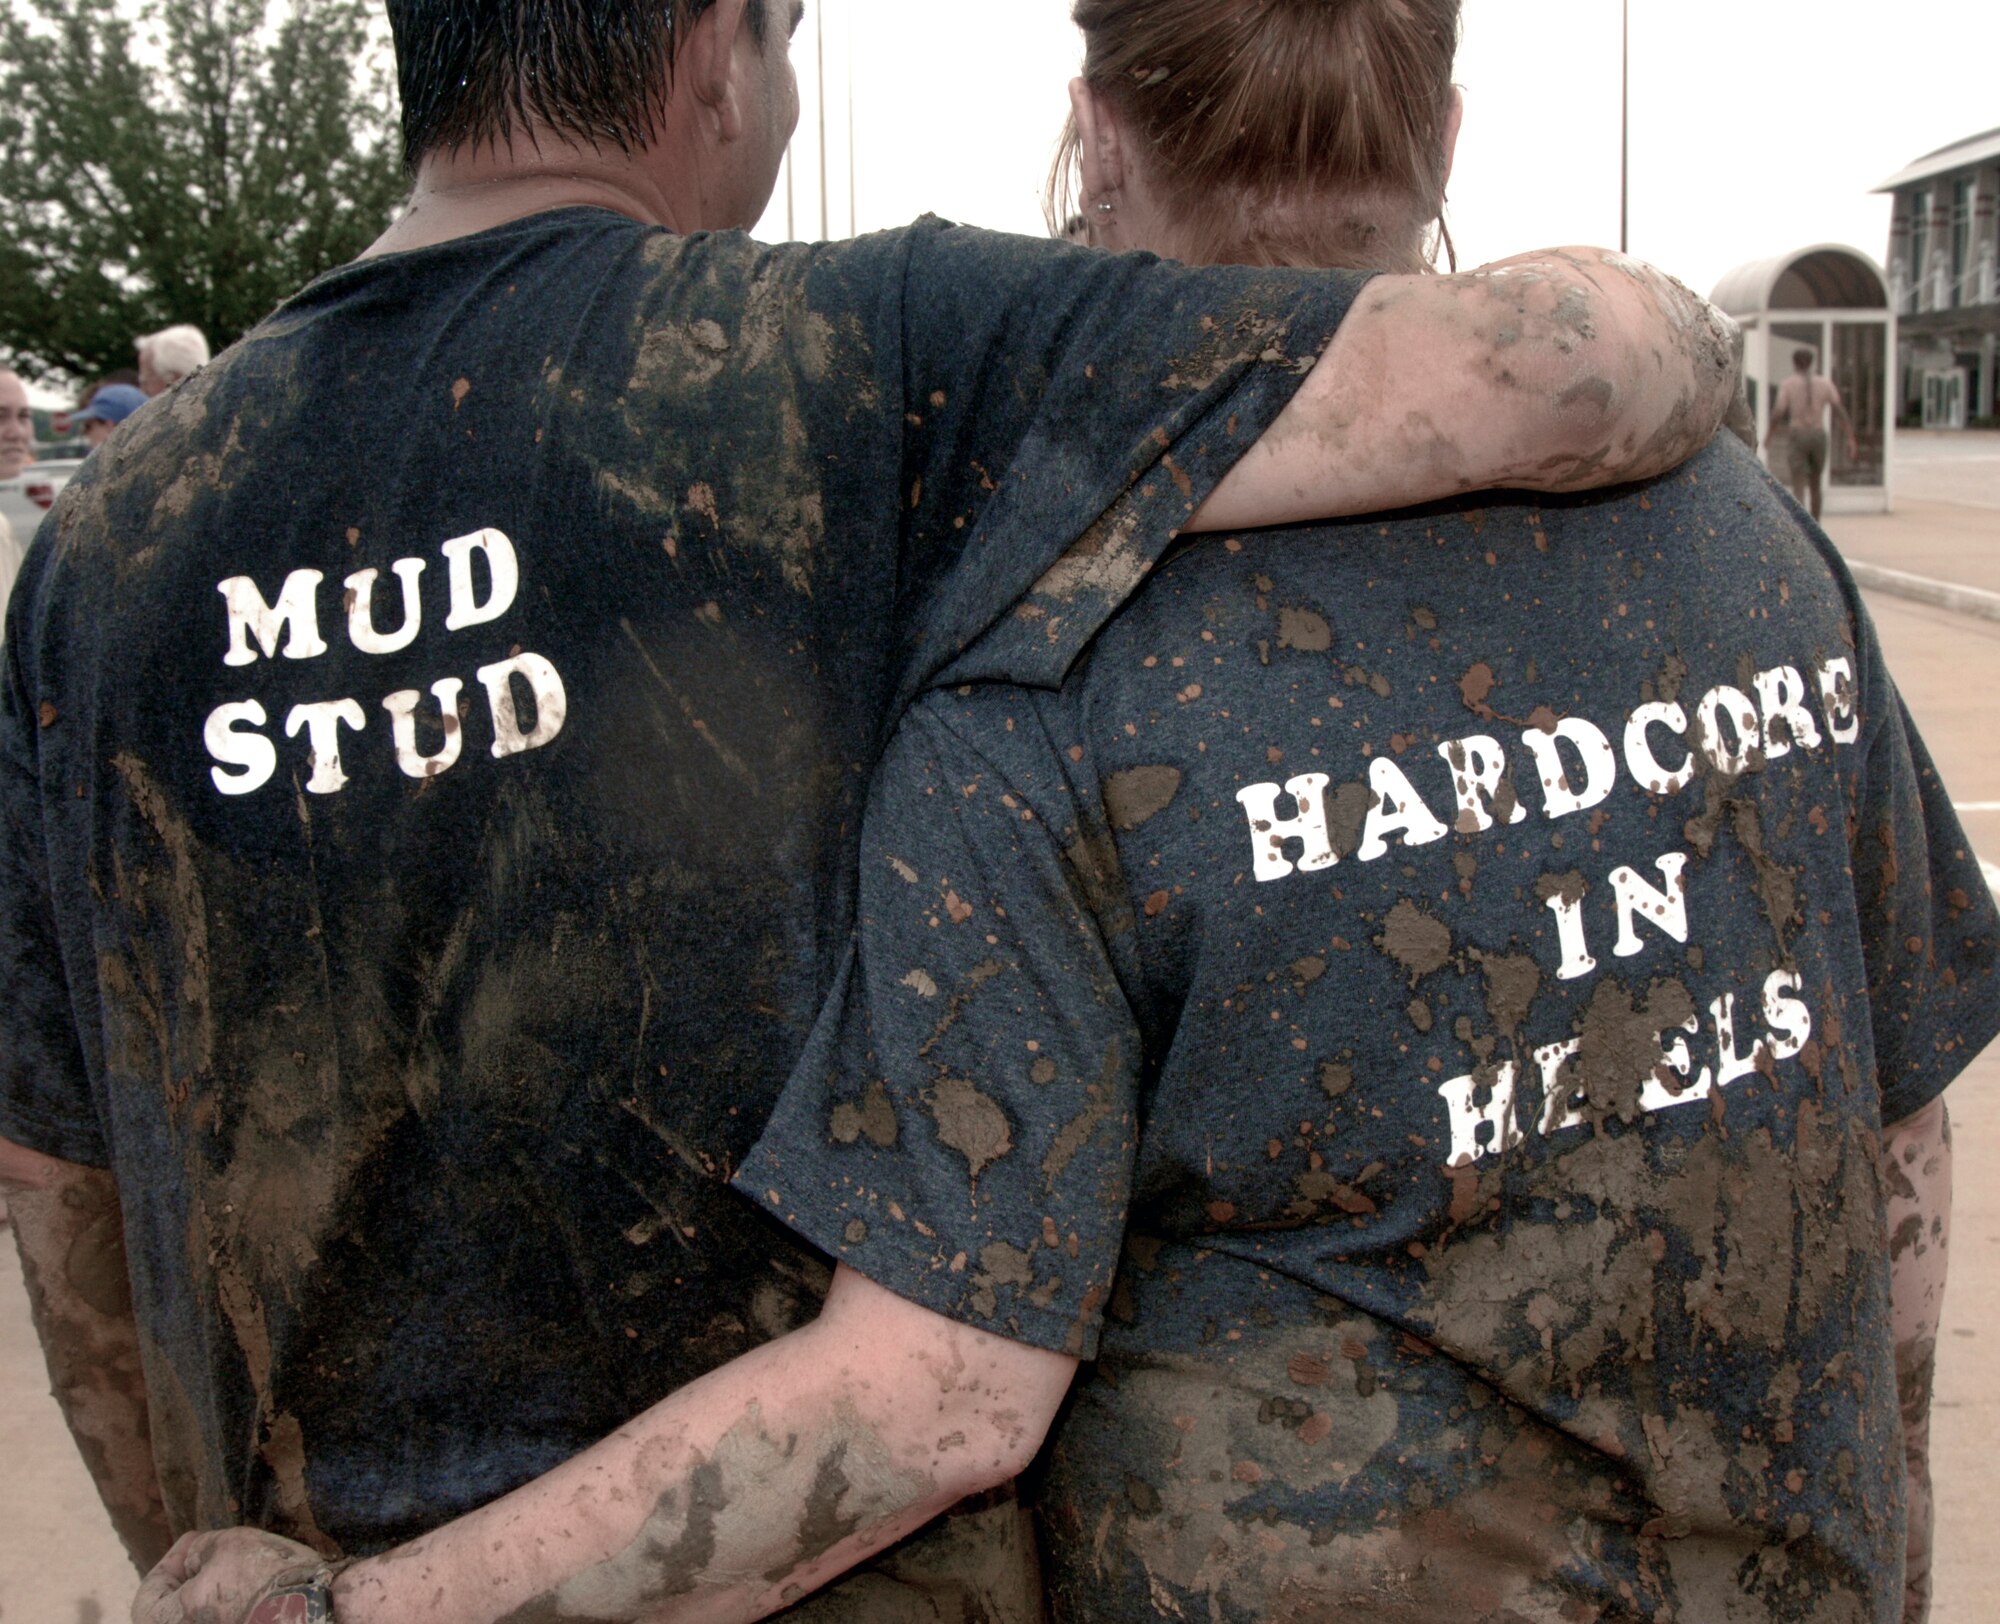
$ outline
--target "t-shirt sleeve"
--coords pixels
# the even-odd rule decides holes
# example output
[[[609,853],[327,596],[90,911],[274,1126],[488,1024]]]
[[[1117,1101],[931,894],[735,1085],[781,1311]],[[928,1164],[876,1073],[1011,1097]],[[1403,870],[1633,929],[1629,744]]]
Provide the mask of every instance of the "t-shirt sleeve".
[[[906,510],[899,589],[913,638],[906,694],[940,676],[1056,685],[1072,653],[1120,604],[1241,455],[1283,411],[1368,280],[1367,273],[1178,265],[1143,254],[1112,255],[1067,245],[930,222],[912,229],[905,272],[901,344],[906,404],[903,485]],[[989,629],[1005,625],[1030,598],[1027,632],[977,670],[951,664]]]
[[[1044,1348],[1090,1358],[1119,1252],[1134,1156],[1138,1037],[1105,937],[1117,928],[1110,840],[1088,838],[1086,820],[1064,815],[1063,763],[1018,690],[993,689],[971,703],[934,695],[907,713],[879,770],[864,827],[859,941],[765,1132],[735,1182],[818,1246],[901,1296],[954,1319]]]
[[[1863,780],[1855,801],[1854,881],[1861,922],[1882,1120],[1893,1125],[1928,1105],[2000,1031],[2000,923],[1990,888],[1917,729],[1887,672],[1864,612],[1858,623],[1859,697],[1863,715]]]
[[[62,1160],[101,1168],[109,1159],[77,1033],[57,930],[46,855],[37,747],[41,709],[24,680],[20,658],[25,603],[16,602],[9,617],[14,629],[4,648],[5,692],[0,698],[0,985],[5,987],[0,1028],[0,1137]]]

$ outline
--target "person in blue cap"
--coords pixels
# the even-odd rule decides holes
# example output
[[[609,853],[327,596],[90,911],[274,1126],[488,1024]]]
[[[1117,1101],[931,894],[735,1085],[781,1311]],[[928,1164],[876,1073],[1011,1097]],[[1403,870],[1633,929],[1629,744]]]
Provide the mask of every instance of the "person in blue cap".
[[[148,398],[140,388],[127,384],[110,384],[98,389],[83,407],[70,415],[71,424],[86,440],[93,451],[103,444],[121,423],[146,402]]]

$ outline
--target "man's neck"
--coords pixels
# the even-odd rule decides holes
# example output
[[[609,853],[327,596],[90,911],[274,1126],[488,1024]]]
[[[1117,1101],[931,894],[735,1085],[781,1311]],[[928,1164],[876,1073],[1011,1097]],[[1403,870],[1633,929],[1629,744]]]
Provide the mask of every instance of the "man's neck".
[[[359,257],[366,258],[431,246],[556,209],[588,206],[610,210],[642,223],[679,231],[699,228],[685,201],[670,195],[644,161],[646,157],[571,143],[542,129],[502,144],[429,155],[420,161],[410,199],[400,217]]]

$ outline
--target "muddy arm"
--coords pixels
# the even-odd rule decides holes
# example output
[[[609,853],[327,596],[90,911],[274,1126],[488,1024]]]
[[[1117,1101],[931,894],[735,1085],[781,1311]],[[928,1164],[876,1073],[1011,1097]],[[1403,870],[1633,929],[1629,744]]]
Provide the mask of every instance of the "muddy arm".
[[[11,1215],[34,1323],[42,1344],[53,1392],[112,1522],[135,1565],[143,1573],[172,1543],[155,1468],[117,1194],[110,1173],[57,1160],[0,1139],[0,1184]]]
[[[1892,1305],[1896,1361],[1905,1442],[1909,1513],[1903,1624],[1921,1624],[1930,1614],[1934,1511],[1929,1464],[1930,1413],[1936,1348],[1947,1269],[1952,1189],[1952,1152],[1949,1120],[1944,1101],[1940,1098],[1915,1115],[1886,1129],[1884,1141]]]
[[[1645,478],[1673,468],[1709,441],[1741,387],[1733,354],[1734,323],[1672,279],[1638,261],[1605,250],[1575,248],[1540,252],[1454,276],[1384,276],[1370,282],[1287,410],[1229,474],[1187,528],[1212,531],[1372,512],[1496,486],[1570,492]]]
[[[339,1624],[552,1624],[559,1619],[716,1622],[753,1619],[784,1606],[968,1496],[1012,1478],[1033,1456],[1071,1379],[1075,1361],[981,1333],[903,1301],[843,1266],[818,1320],[684,1387],[604,1442],[492,1505],[339,1575],[334,1593]],[[288,1564],[312,1568],[312,1552],[250,1530],[184,1539],[133,1609],[139,1624],[238,1624],[264,1582]]]

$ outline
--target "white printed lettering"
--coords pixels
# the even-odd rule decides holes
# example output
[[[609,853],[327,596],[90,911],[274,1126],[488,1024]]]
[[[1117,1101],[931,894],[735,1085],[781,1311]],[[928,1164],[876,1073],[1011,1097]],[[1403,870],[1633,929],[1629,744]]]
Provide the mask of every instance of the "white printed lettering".
[[[1672,795],[1686,787],[1695,777],[1695,759],[1692,750],[1685,753],[1681,767],[1671,771],[1665,768],[1653,754],[1646,730],[1656,722],[1684,739],[1688,726],[1686,712],[1678,703],[1655,702],[1642,705],[1631,714],[1625,733],[1625,749],[1628,768],[1637,783],[1655,794]]]
[[[499,530],[488,528],[443,543],[441,549],[448,561],[450,610],[444,625],[449,632],[499,619],[513,604],[519,585],[518,560],[510,540]],[[491,584],[490,595],[483,604],[478,601],[472,566],[474,553],[485,557]]]
[[[435,756],[425,756],[417,750],[415,713],[422,696],[418,690],[406,690],[388,696],[381,702],[392,718],[392,731],[399,768],[408,776],[419,779],[434,777],[450,769],[459,759],[463,742],[463,729],[457,708],[462,682],[456,678],[446,678],[432,685],[431,691],[439,705],[444,744]]]
[[[404,558],[390,566],[402,584],[403,620],[395,633],[382,634],[375,629],[372,616],[372,591],[380,572],[372,567],[345,578],[345,587],[350,596],[348,614],[350,640],[359,651],[373,655],[387,655],[406,648],[416,639],[421,626],[421,602],[418,590],[418,579],[426,566],[422,559]]]
[[[1819,687],[1831,737],[1836,744],[1852,744],[1858,737],[1860,728],[1857,714],[1853,665],[1847,656],[1837,656],[1824,662],[1818,672]]]
[[[1795,667],[1786,665],[1757,673],[1755,682],[1763,714],[1762,738],[1766,759],[1776,759],[1789,753],[1795,743],[1802,750],[1820,747],[1822,736],[1804,703],[1807,693],[1806,681]],[[1784,723],[1782,734],[1776,725]]]
[[[560,733],[566,717],[566,693],[555,667],[541,656],[530,653],[478,669],[476,676],[487,689],[494,728],[493,757],[500,758],[544,747]],[[525,680],[533,697],[535,720],[532,729],[523,728],[515,701],[511,680],[517,676]]]
[[[1761,744],[1762,730],[1760,719],[1752,701],[1738,689],[1725,685],[1711,690],[1703,699],[1697,711],[1697,740],[1703,752],[1721,773],[1732,777],[1740,775],[1748,769]],[[1725,743],[1721,722],[1726,715],[1736,739],[1733,749]]]
[[[1684,853],[1669,853],[1655,860],[1666,889],[1656,889],[1631,867],[1621,867],[1610,874],[1618,916],[1618,935],[1614,950],[1615,956],[1628,957],[1641,953],[1643,945],[1634,925],[1634,916],[1649,915],[1660,929],[1678,943],[1686,944],[1688,933],[1684,871],[1688,859]]]
[[[1697,1076],[1692,1073],[1692,1058],[1685,1038],[1676,1037],[1671,1046],[1663,1051],[1660,1063],[1643,1083],[1639,1103],[1641,1111],[1653,1113],[1708,1099],[1712,1092],[1712,1071],[1704,1065]],[[1660,1074],[1661,1070],[1670,1070],[1684,1079],[1693,1079],[1678,1091],[1671,1089]],[[1690,1034],[1699,1034],[1701,1028],[1699,1018],[1691,1015],[1679,1029]]]
[[[301,569],[287,575],[275,605],[267,604],[253,579],[245,575],[219,581],[217,589],[226,601],[229,645],[223,664],[230,666],[252,665],[258,657],[249,644],[253,636],[266,658],[276,658],[281,631],[289,633],[283,653],[286,658],[297,660],[315,657],[328,652],[317,627],[316,589],[325,577],[319,570]]]
[[[209,771],[218,791],[227,796],[251,794],[270,780],[276,770],[277,754],[274,743],[262,733],[247,729],[264,727],[268,718],[263,706],[255,700],[220,705],[207,718],[203,738],[210,755],[223,765],[240,769],[232,774],[217,766]],[[247,725],[239,731],[238,723]]]
[[[1578,1108],[1579,1090],[1563,1076],[1566,1063],[1581,1050],[1581,1038],[1574,1038],[1561,1042],[1538,1047],[1533,1053],[1544,1093],[1541,1131],[1544,1135],[1585,1125],[1585,1119]]]
[[[1298,839],[1304,849],[1295,867],[1305,873],[1332,867],[1335,862],[1326,819],[1324,792],[1331,780],[1325,774],[1311,773],[1292,778],[1282,788],[1275,784],[1256,784],[1239,791],[1235,799],[1246,809],[1252,833],[1255,878],[1259,883],[1279,880],[1293,873],[1295,864],[1283,855],[1287,840]],[[1280,820],[1276,810],[1279,793],[1291,796],[1297,804],[1297,817]]]
[[[1567,717],[1550,730],[1530,728],[1523,732],[1523,740],[1535,757],[1544,791],[1546,814],[1552,820],[1594,807],[1608,797],[1616,781],[1617,758],[1605,734],[1588,720]],[[1579,755],[1584,775],[1581,789],[1571,783],[1557,743],[1567,739]]]
[[[1379,756],[1370,762],[1369,779],[1372,796],[1365,822],[1363,838],[1356,853],[1357,861],[1373,861],[1389,851],[1387,834],[1400,830],[1406,847],[1418,847],[1446,837],[1448,829],[1435,818],[1401,769],[1388,759]]]
[[[1487,808],[1499,805],[1501,784],[1508,764],[1502,746],[1489,736],[1476,735],[1438,745],[1436,750],[1452,770],[1459,811],[1454,826],[1457,832],[1466,834],[1490,830],[1494,820]],[[1510,824],[1522,823],[1529,815],[1516,799],[1509,809],[1506,821]]]
[[[1813,1025],[1810,1009],[1801,1000],[1783,995],[1802,991],[1803,980],[1796,972],[1778,971],[1767,977],[1762,994],[1763,1011],[1766,1023],[1776,1036],[1765,1041],[1774,1059],[1789,1059],[1799,1054],[1812,1035]]]
[[[302,728],[307,729],[312,772],[306,786],[309,792],[322,795],[339,792],[349,780],[342,768],[339,746],[339,728],[343,723],[356,732],[365,730],[366,718],[359,704],[350,697],[339,700],[297,705],[289,713],[286,724],[286,737],[296,737]]]
[[[1738,1053],[1735,1046],[1735,998],[1733,994],[1724,994],[1709,1005],[1717,1044],[1718,1067],[1715,1082],[1716,1089],[1725,1089],[1735,1082],[1756,1072],[1760,1051],[1766,1046],[1760,1042],[1753,1042],[1747,1055]]]
[[[1558,972],[1559,980],[1577,980],[1597,969],[1597,962],[1589,951],[1583,917],[1581,893],[1573,897],[1561,890],[1545,897],[1545,904],[1556,917],[1563,962]]]
[[[1452,1141],[1449,1165],[1455,1168],[1470,1165],[1491,1154],[1502,1153],[1520,1144],[1523,1137],[1515,1116],[1516,1068],[1510,1060],[1494,1068],[1490,1082],[1482,1083],[1476,1072],[1439,1085],[1438,1091],[1449,1111]],[[1488,1094],[1484,1104],[1478,1103],[1477,1097],[1482,1090]]]

